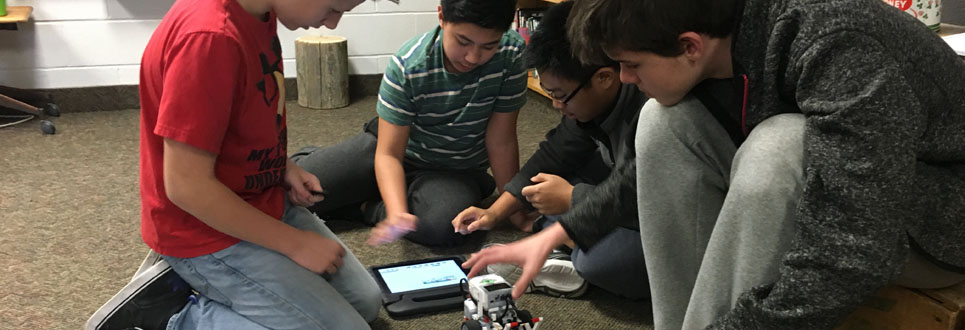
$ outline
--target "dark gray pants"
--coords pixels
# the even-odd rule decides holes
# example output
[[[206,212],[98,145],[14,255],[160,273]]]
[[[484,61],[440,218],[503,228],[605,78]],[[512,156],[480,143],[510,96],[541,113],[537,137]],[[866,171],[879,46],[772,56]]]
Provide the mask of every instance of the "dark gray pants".
[[[317,176],[327,195],[326,199],[308,208],[324,219],[334,212],[342,215],[357,213],[363,222],[373,225],[385,218],[385,207],[380,197],[374,170],[374,160],[377,138],[373,130],[366,130],[332,147],[304,147],[290,157],[300,166]],[[492,194],[495,184],[492,177],[483,170],[440,170],[422,169],[407,165],[405,167],[409,213],[419,217],[417,229],[404,237],[410,241],[429,246],[452,246],[462,244],[469,237],[454,232],[451,222],[459,212],[470,206],[476,205],[484,198]],[[367,201],[364,212],[358,212],[360,205]]]
[[[619,227],[608,234],[589,250],[584,251],[577,246],[571,254],[574,267],[585,280],[594,285],[612,293],[631,299],[642,299],[650,297],[650,289],[639,231],[622,227]],[[543,216],[546,220],[539,224],[540,229],[548,227],[559,220],[559,216]]]

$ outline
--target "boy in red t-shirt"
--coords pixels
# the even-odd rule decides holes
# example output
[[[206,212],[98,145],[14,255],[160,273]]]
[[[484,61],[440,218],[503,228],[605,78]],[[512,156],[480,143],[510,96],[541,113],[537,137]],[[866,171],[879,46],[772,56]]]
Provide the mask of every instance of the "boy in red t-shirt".
[[[88,322],[88,328],[152,327],[249,329],[254,328],[337,329],[366,329],[380,308],[379,287],[356,258],[320,220],[303,207],[322,200],[319,179],[288,160],[284,79],[280,43],[277,36],[276,20],[288,28],[335,27],[343,14],[363,0],[178,0],[163,19],[145,49],[141,66],[141,96],[140,189],[142,200],[141,237],[158,257],[150,259],[131,283]],[[189,300],[189,286],[197,292]]]

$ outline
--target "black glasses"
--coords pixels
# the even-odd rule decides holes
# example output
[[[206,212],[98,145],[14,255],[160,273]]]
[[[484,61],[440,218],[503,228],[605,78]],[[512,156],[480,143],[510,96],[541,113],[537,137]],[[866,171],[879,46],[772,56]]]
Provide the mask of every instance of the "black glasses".
[[[564,105],[567,105],[570,100],[592,79],[586,79],[577,86],[565,99],[561,101]]]
[[[566,106],[570,100],[591,80],[592,76],[591,77],[583,81],[571,92],[569,94],[565,99],[561,100],[559,98],[553,97],[550,95],[554,100],[559,101]]]

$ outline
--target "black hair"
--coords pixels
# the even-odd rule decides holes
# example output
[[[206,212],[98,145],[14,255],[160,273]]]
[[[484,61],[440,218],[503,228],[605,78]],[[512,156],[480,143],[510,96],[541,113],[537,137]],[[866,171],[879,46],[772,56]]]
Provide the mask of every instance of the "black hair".
[[[573,2],[565,1],[546,10],[537,28],[532,35],[522,58],[526,67],[535,69],[540,72],[549,72],[566,79],[581,82],[589,78],[602,66],[609,66],[616,67],[617,63],[611,60],[593,65],[589,65],[582,63],[573,56],[570,50],[571,45],[567,38],[567,32],[566,27],[567,19],[573,6]]]
[[[686,31],[706,34],[712,37],[720,38],[729,36],[733,31],[739,10],[739,0],[581,0],[576,2],[569,19],[568,35],[573,45],[573,53],[583,61],[591,62],[600,61],[600,56],[605,57],[604,51],[612,50],[643,51],[651,52],[661,56],[676,56],[683,53],[683,49],[678,41],[678,36]]]
[[[442,13],[444,21],[450,23],[469,23],[477,25],[484,28],[502,31],[507,31],[510,27],[514,19],[516,8],[516,0],[441,0]]]

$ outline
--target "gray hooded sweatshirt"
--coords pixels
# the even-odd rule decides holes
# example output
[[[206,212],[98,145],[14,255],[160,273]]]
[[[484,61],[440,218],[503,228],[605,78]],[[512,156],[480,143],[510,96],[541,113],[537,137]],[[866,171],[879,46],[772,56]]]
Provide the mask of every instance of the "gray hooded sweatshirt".
[[[734,35],[732,52],[737,80],[746,83],[745,96],[734,114],[744,135],[765,119],[780,113],[805,114],[806,182],[797,214],[799,232],[781,266],[779,281],[744,293],[733,310],[712,325],[711,329],[832,329],[853,309],[898,276],[912,248],[945,269],[965,273],[965,63],[933,32],[913,17],[877,0],[746,0]]]

